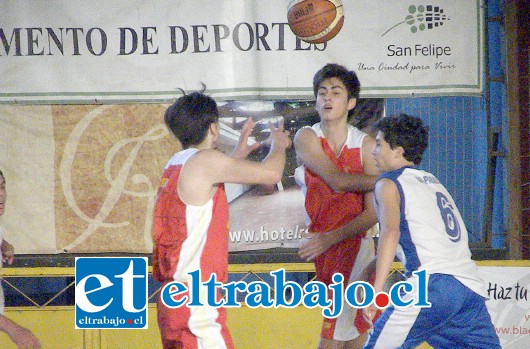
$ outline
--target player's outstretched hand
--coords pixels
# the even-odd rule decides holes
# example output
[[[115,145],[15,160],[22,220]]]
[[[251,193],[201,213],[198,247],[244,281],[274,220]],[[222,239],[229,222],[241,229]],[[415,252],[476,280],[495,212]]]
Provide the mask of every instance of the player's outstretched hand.
[[[373,321],[375,317],[378,313],[380,311],[375,304],[372,304],[367,307],[363,309],[363,317],[366,322],[368,322],[373,328]]]
[[[276,147],[276,148],[284,150],[290,147],[292,143],[289,132],[284,129],[283,122],[282,118],[278,123],[278,128],[273,123],[269,121],[269,127],[271,131],[271,137],[270,135],[271,143],[271,147]]]
[[[232,158],[244,159],[253,151],[260,147],[260,143],[256,142],[251,145],[248,144],[248,140],[252,133],[254,129],[256,124],[252,118],[247,118],[242,128],[238,143],[234,149],[231,155]]]
[[[6,263],[9,265],[13,264],[15,254],[13,245],[12,245],[5,240],[4,239],[1,243],[1,254],[2,262]]]
[[[298,251],[298,255],[303,259],[307,261],[312,261],[325,252],[335,243],[330,234],[314,233],[309,233],[307,237],[308,241],[303,244]]]

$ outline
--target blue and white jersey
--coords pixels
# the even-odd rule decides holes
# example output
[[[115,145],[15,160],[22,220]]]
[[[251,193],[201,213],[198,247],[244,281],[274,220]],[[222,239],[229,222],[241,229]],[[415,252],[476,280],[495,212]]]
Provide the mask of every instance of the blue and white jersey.
[[[468,233],[458,209],[451,195],[435,176],[428,172],[410,167],[405,167],[398,170],[385,173],[380,177],[390,179],[396,183],[401,198],[400,207],[400,237],[399,244],[396,254],[404,265],[408,277],[413,271],[425,269],[429,275],[437,273],[452,275],[463,284],[483,297],[488,297],[483,281],[478,275],[478,270],[476,264],[471,258],[471,253],[468,244]]]

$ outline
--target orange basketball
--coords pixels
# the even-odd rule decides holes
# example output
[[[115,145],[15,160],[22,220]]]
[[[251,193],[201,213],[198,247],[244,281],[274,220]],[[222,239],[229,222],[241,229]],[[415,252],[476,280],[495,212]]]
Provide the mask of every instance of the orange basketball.
[[[288,24],[295,35],[303,41],[311,43],[322,43],[328,41],[337,35],[343,26],[344,16],[343,6],[341,0],[291,0],[288,6]]]

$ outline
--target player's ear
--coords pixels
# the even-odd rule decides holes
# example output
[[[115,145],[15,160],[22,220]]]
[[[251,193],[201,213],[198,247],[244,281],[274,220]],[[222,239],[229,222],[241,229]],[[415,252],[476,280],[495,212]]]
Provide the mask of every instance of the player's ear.
[[[218,137],[220,132],[220,126],[219,122],[212,122],[209,127],[209,131],[211,132],[213,136]]]
[[[394,147],[394,153],[396,158],[399,157],[404,157],[404,155],[405,151],[403,147],[399,146],[398,145],[395,149]]]
[[[355,107],[357,103],[357,99],[355,98],[349,98],[348,103],[348,110],[352,110]]]

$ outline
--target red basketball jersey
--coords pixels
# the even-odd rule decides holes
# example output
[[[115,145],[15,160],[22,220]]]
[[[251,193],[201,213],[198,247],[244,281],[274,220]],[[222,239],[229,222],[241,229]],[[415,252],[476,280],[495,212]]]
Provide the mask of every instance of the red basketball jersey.
[[[217,282],[226,282],[228,266],[228,229],[229,215],[228,204],[223,184],[219,185],[214,197],[204,205],[200,206],[188,205],[182,201],[177,192],[177,186],[180,172],[186,161],[199,150],[192,148],[176,153],[170,160],[166,166],[158,192],[153,224],[154,249],[153,262],[153,275],[156,280],[162,282],[174,281],[189,282],[189,272],[201,270],[202,281],[207,281],[212,273],[216,274]]]
[[[305,208],[310,220],[309,227],[309,231],[324,233],[338,228],[344,225],[353,219],[363,211],[364,201],[362,193],[350,192],[337,193],[330,187],[323,180],[308,169],[304,168],[303,188],[305,192]],[[339,155],[336,156],[323,135],[320,124],[316,124],[312,128],[319,137],[324,151],[337,168],[343,172],[350,173],[363,173],[363,168],[361,158],[361,147],[365,134],[350,125],[347,139]]]

